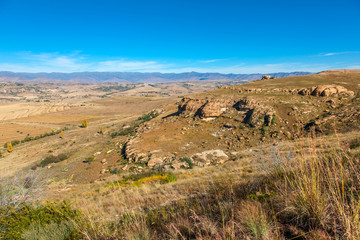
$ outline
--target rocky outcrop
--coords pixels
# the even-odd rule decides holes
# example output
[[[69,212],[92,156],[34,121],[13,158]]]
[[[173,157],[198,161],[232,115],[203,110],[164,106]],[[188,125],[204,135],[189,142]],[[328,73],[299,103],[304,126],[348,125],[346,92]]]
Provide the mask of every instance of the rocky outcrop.
[[[321,96],[325,97],[332,96],[341,96],[339,95],[348,96],[353,96],[354,94],[354,92],[346,89],[345,87],[338,85],[318,85],[320,86],[315,86],[310,88],[306,88],[299,90],[298,94],[303,95]]]
[[[198,116],[203,119],[209,119],[218,117],[225,112],[230,108],[234,108],[238,111],[239,115],[239,119],[253,127],[264,125],[269,126],[275,113],[273,109],[257,100],[255,100],[250,97],[246,97],[240,100],[226,99],[219,99],[207,100],[184,98],[180,103],[178,107],[180,114],[187,116]]]
[[[243,122],[248,124],[253,127],[264,125],[268,126],[272,123],[272,119],[275,114],[274,110],[267,106],[255,100],[253,100],[249,98],[245,98],[237,102],[234,106],[239,112],[239,114],[243,113]]]
[[[230,102],[213,101],[209,101],[200,109],[199,116],[202,118],[217,117],[219,116],[229,108],[227,107],[231,107],[233,104],[233,102],[229,103]]]
[[[217,149],[215,150],[208,150],[201,153],[197,153],[192,156],[192,158],[194,162],[195,165],[203,167],[204,166],[214,165],[218,164],[223,163],[229,159],[229,158],[225,153],[224,151]]]
[[[202,99],[194,99],[185,97],[185,98],[182,99],[178,105],[178,111],[180,114],[187,115],[195,115],[198,111],[206,102],[206,100]]]
[[[185,115],[188,116],[198,116],[201,118],[211,118],[220,116],[223,113],[230,107],[232,107],[236,101],[235,101],[231,99],[211,99],[213,100],[205,99],[201,99],[183,98],[179,104],[178,106],[178,110],[179,114]]]

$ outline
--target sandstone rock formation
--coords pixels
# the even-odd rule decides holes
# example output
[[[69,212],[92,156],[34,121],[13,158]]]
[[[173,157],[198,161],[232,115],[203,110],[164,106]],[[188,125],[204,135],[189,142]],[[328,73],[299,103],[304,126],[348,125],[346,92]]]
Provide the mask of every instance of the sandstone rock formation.
[[[213,100],[203,99],[199,99],[183,98],[179,104],[178,107],[178,112],[183,115],[194,116],[198,116],[201,118],[206,118],[217,117],[227,110],[228,107],[232,107],[234,105],[235,101],[231,99]]]
[[[179,113],[186,116],[191,116],[195,117],[198,116],[203,119],[212,118],[218,117],[229,109],[234,108],[238,111],[239,115],[239,119],[253,127],[264,125],[269,126],[275,113],[273,109],[260,102],[249,97],[244,97],[240,100],[228,99],[215,99],[211,100],[205,99],[195,99],[185,98],[179,103],[178,108]]]
[[[298,94],[303,95],[321,96],[325,97],[332,96],[337,96],[341,95],[346,96],[353,96],[354,94],[354,92],[346,89],[345,87],[338,85],[318,85],[320,86],[315,86],[310,88],[306,88],[299,90]]]
[[[195,164],[199,166],[208,166],[211,164],[215,164],[224,163],[229,158],[225,153],[224,151],[217,149],[215,150],[208,150],[201,153],[197,153],[192,156],[192,158]]]

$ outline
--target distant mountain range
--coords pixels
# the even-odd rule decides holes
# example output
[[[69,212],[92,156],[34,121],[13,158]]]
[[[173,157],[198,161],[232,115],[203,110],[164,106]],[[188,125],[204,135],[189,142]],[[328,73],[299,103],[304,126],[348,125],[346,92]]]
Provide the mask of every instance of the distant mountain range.
[[[261,74],[232,74],[210,73],[187,72],[183,73],[162,73],[156,72],[152,73],[130,72],[85,72],[63,73],[26,73],[18,72],[0,71],[0,81],[40,82],[55,82],[62,81],[71,82],[94,83],[119,82],[122,83],[154,83],[200,81],[218,81],[225,80],[229,81],[242,82],[261,79],[262,75],[270,75],[277,78],[313,74],[309,72],[295,72],[285,73],[285,72]]]

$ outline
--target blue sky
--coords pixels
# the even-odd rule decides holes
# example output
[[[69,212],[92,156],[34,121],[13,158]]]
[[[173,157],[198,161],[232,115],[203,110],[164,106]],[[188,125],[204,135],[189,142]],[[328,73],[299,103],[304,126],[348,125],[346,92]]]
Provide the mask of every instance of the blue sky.
[[[310,71],[315,72],[327,69],[348,68],[360,68],[360,0],[354,0],[175,0],[75,0],[0,0],[0,71],[33,72],[119,71],[164,72],[183,72],[188,71],[234,73],[261,73],[285,71]]]

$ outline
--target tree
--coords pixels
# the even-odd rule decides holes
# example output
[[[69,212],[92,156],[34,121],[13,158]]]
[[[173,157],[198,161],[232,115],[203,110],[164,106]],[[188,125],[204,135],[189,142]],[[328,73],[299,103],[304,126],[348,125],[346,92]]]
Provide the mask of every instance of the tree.
[[[60,133],[60,138],[64,138],[64,132],[62,130]]]
[[[82,121],[82,126],[83,128],[87,128],[88,124],[87,120],[85,119],[83,120]]]
[[[100,127],[99,132],[100,134],[104,134],[105,133],[105,129],[102,125],[102,127]]]
[[[11,142],[10,142],[8,143],[7,144],[7,150],[9,153],[13,151],[13,147]]]

